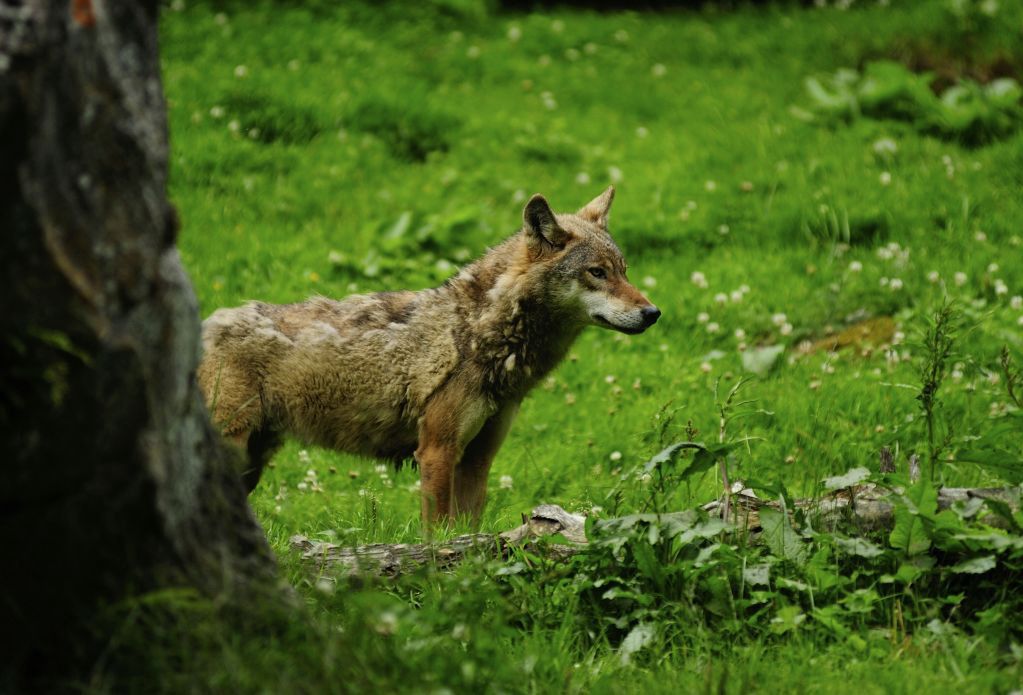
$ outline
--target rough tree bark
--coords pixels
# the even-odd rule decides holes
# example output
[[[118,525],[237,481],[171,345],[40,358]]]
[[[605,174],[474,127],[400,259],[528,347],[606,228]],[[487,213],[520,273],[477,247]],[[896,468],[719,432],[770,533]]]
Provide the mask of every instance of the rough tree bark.
[[[0,1],[0,448],[3,472],[0,487],[0,654],[16,674],[53,666],[54,656],[68,656],[83,644],[84,629],[98,604],[172,581],[215,592],[272,576],[274,560],[233,470],[234,460],[212,430],[193,378],[200,348],[197,302],[174,247],[177,220],[166,196],[167,132],[157,49],[158,1],[70,0]]]

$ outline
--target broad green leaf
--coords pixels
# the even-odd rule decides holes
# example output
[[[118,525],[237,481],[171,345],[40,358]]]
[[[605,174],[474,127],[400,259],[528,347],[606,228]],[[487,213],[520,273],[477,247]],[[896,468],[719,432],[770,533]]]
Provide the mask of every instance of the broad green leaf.
[[[980,497],[971,497],[964,500],[958,500],[951,505],[952,511],[961,519],[969,519],[974,517],[985,505],[985,500]]]
[[[808,592],[812,589],[808,584],[785,577],[778,577],[776,581],[776,586],[783,588],[787,588],[799,591]]]
[[[997,564],[994,555],[986,555],[966,560],[955,565],[950,570],[955,573],[976,574],[981,574],[995,568]]]
[[[707,444],[702,448],[698,449],[687,467],[681,470],[683,478],[688,478],[693,475],[705,472],[711,468],[720,458],[724,458],[728,453],[760,438],[756,437],[744,437],[744,438],[728,442]]]
[[[880,596],[872,589],[858,589],[844,596],[840,601],[849,612],[865,614],[872,612],[875,604],[880,600]]]
[[[714,543],[701,549],[694,561],[694,566],[699,568],[711,563],[714,562],[713,556],[722,545],[718,543]]]
[[[497,569],[495,573],[496,576],[506,576],[519,574],[527,570],[527,568],[525,564],[521,562],[515,562],[515,563],[503,566]]]
[[[807,559],[807,548],[800,537],[791,526],[787,513],[764,507],[760,512],[760,520],[765,543],[776,557],[794,562],[799,565],[803,565]]]
[[[624,665],[629,664],[633,655],[638,652],[655,638],[656,634],[656,629],[654,625],[650,624],[639,624],[632,628],[623,641],[619,651],[620,662]]]
[[[797,605],[790,605],[779,609],[776,615],[771,621],[770,630],[776,634],[783,634],[797,629],[805,620],[806,616]]]
[[[933,568],[935,561],[931,556],[925,555],[919,555],[909,559],[900,566],[895,576],[897,580],[905,584],[910,584],[923,574]]]
[[[752,586],[769,586],[770,582],[770,563],[762,563],[760,564],[748,566],[743,569],[743,578],[746,583]]]
[[[885,550],[881,547],[863,538],[836,538],[834,539],[837,546],[847,554],[867,558],[873,558],[884,554]]]
[[[719,518],[710,518],[686,530],[678,536],[678,542],[684,545],[690,543],[698,538],[707,539],[717,536],[723,532],[732,528],[732,525]]]
[[[907,490],[895,509],[895,525],[889,537],[891,546],[909,556],[919,555],[931,547],[931,539],[929,535],[927,521],[933,518],[937,508],[937,490],[926,480],[922,480]]]
[[[1005,502],[1001,500],[985,498],[982,502],[997,516],[1009,523],[1011,529],[1017,533],[1021,532],[1021,524],[1017,518],[1018,514],[1014,514],[1012,508]]]
[[[812,611],[812,616],[816,622],[820,624],[839,636],[844,636],[848,634],[849,630],[844,624],[842,620],[845,616],[839,605],[835,604],[819,607]]]
[[[870,477],[870,470],[864,467],[857,467],[849,470],[841,475],[827,478],[823,480],[824,487],[829,490],[835,490],[847,488],[862,482]]]
[[[663,590],[664,580],[664,569],[657,558],[651,545],[644,542],[639,542],[631,545],[637,568],[641,574],[649,579],[657,587],[658,591]]]
[[[704,445],[695,442],[684,441],[674,443],[663,449],[648,460],[644,465],[644,472],[648,473],[664,464],[671,462],[685,449],[694,449],[698,451],[705,449]]]

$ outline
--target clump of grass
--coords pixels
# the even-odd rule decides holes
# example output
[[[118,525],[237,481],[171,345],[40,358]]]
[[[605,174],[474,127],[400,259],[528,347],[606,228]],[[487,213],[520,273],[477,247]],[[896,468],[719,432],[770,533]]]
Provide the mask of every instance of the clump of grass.
[[[239,130],[251,139],[265,143],[304,144],[309,142],[324,130],[325,126],[311,110],[294,103],[285,103],[272,96],[252,90],[230,92],[222,98],[227,118],[238,118]]]
[[[458,132],[460,120],[451,113],[432,107],[420,96],[409,94],[398,96],[380,93],[363,96],[352,109],[346,120],[347,125],[357,130],[370,133],[378,137],[395,157],[407,161],[423,163],[431,153],[447,151]]]

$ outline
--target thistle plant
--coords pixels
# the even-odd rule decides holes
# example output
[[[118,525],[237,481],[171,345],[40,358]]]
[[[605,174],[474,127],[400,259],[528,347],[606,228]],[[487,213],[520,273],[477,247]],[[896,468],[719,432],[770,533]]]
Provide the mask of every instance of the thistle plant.
[[[923,335],[924,356],[920,371],[921,390],[916,398],[919,402],[924,415],[928,449],[929,479],[934,483],[938,459],[942,450],[951,439],[951,426],[947,424],[945,437],[938,443],[936,431],[936,411],[940,407],[939,392],[947,374],[948,366],[952,359],[960,325],[959,316],[952,303],[946,302],[929,319]]]

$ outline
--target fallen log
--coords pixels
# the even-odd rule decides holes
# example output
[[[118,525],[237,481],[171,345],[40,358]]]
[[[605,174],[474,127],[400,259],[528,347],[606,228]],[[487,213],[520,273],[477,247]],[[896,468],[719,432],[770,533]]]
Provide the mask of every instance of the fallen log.
[[[869,483],[842,489],[815,499],[801,499],[793,501],[794,507],[811,513],[816,528],[831,529],[842,523],[846,523],[863,532],[877,531],[889,528],[893,523],[896,492]],[[939,510],[949,509],[955,502],[965,502],[972,499],[991,500],[1005,504],[1014,511],[1019,510],[1021,491],[1019,487],[997,488],[946,488],[939,488],[937,502]],[[760,527],[758,510],[766,506],[775,509],[781,509],[780,502],[760,499],[748,487],[732,494],[730,521],[738,527],[753,531]],[[722,516],[724,512],[723,500],[715,500],[702,507],[713,516]],[[992,515],[984,520],[990,525],[1003,528],[1008,524],[1000,517]]]
[[[552,544],[546,549],[556,557],[569,557],[587,542],[584,531],[585,517],[568,513],[558,505],[540,505],[534,509],[528,519],[524,516],[522,525],[507,532],[496,534],[479,533],[462,535],[441,543],[401,544],[373,544],[354,547],[346,547],[334,543],[315,541],[301,535],[291,537],[290,546],[302,554],[302,558],[321,571],[337,572],[343,575],[375,575],[393,577],[427,564],[445,568],[461,562],[468,554],[473,553],[493,557],[506,557],[514,546],[527,549],[537,538],[561,534],[570,544]]]
[[[349,547],[296,535],[290,539],[291,548],[301,553],[302,559],[320,572],[335,575],[393,577],[429,564],[442,569],[456,565],[470,555],[489,557],[507,557],[516,549],[535,550],[539,538],[557,535],[566,542],[545,544],[545,554],[556,559],[565,559],[580,551],[586,544],[585,517],[570,513],[556,505],[539,505],[517,528],[501,533],[482,533],[462,535],[441,543],[399,544],[377,544]],[[892,491],[868,484],[855,486],[814,499],[795,500],[793,504],[811,515],[817,528],[832,528],[843,522],[865,532],[884,530],[893,524],[895,506]],[[947,509],[957,502],[966,502],[973,499],[998,501],[1015,512],[1020,508],[1021,488],[941,488],[938,493],[938,509]],[[760,531],[759,510],[765,507],[781,509],[781,502],[761,499],[751,489],[745,488],[731,495],[729,519],[735,526],[755,535]],[[725,507],[722,499],[702,506],[712,516],[723,516]],[[984,521],[994,527],[1006,523],[997,515],[988,515]]]

